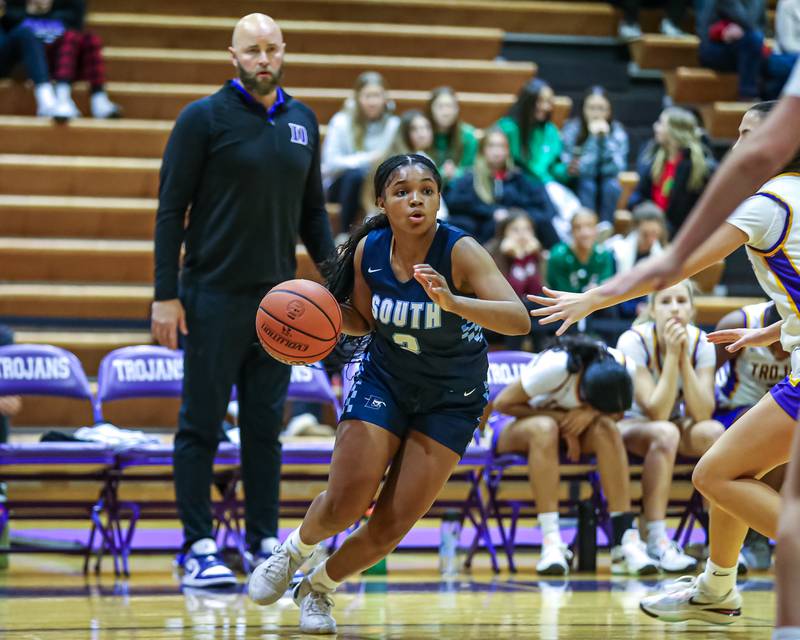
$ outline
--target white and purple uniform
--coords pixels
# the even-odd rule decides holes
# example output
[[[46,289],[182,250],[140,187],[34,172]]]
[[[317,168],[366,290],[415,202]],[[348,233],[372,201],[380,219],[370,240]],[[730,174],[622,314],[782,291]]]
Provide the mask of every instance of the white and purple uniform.
[[[717,409],[713,417],[727,428],[746,411],[753,406],[777,384],[787,377],[791,371],[789,358],[778,359],[768,347],[748,347],[737,352],[734,358],[724,364],[717,373]],[[743,318],[743,328],[762,328],[766,326],[765,316],[773,303],[765,302],[743,307],[739,310]]]
[[[797,419],[800,402],[800,316],[800,223],[791,203],[800,203],[800,173],[786,173],[775,177],[764,184],[757,193],[743,202],[726,221],[747,234],[746,250],[761,287],[774,302],[783,322],[781,330],[781,343],[784,349],[791,354],[790,373],[780,382],[770,389],[770,393],[778,404],[793,419]]]

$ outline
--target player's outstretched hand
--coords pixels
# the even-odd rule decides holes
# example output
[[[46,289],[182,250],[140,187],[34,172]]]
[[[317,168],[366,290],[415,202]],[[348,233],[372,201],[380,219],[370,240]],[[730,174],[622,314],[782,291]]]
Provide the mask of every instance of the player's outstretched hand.
[[[445,278],[429,265],[425,264],[419,264],[414,266],[414,277],[423,287],[430,298],[435,303],[444,311],[451,311],[454,307],[454,297],[449,287]]]
[[[676,257],[672,248],[667,248],[659,255],[647,258],[639,262],[630,270],[618,274],[606,283],[604,287],[610,297],[624,296],[645,283],[655,291],[665,287],[670,282],[680,277],[682,265],[681,261]]]
[[[574,324],[589,315],[594,309],[591,303],[591,299],[587,292],[581,293],[576,293],[557,291],[544,287],[543,291],[547,296],[527,295],[527,299],[542,306],[529,312],[532,317],[539,317],[539,324],[548,324],[562,321],[561,326],[556,330],[556,335],[561,336]]]
[[[721,345],[727,345],[725,348],[727,352],[733,353],[745,347],[756,347],[767,346],[775,342],[774,338],[770,336],[762,329],[734,328],[736,329],[725,329],[712,332],[707,335],[708,341],[714,344]]]

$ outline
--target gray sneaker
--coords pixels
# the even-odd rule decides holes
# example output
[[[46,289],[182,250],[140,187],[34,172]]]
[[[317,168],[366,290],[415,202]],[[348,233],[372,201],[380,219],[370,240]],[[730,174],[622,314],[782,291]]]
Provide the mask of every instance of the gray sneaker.
[[[274,549],[273,554],[255,568],[248,581],[248,597],[259,605],[267,605],[272,604],[281,598],[288,589],[295,573],[304,563],[305,558],[292,556],[285,543]]]
[[[308,579],[304,579],[301,583],[296,586],[293,593],[293,599],[300,608],[300,616],[299,627],[301,632],[309,634],[335,634],[337,630],[337,625],[331,614],[334,604],[332,599],[328,593],[313,590]]]
[[[750,532],[745,542],[742,553],[748,567],[755,570],[766,570],[770,568],[772,560],[772,549],[768,539],[762,535],[755,532]]]

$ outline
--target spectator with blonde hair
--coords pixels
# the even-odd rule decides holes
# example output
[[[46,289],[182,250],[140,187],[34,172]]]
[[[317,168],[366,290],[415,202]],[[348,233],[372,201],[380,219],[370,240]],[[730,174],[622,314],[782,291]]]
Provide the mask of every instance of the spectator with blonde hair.
[[[670,233],[674,234],[680,227],[701,194],[716,165],[702,142],[697,119],[690,111],[679,107],[669,107],[663,111],[654,125],[654,140],[645,151],[638,166],[639,182],[628,203],[628,208],[632,208],[644,201],[651,200],[664,212]]]
[[[393,105],[390,101],[387,84],[379,72],[368,71],[359,75],[355,83],[353,95],[345,104],[344,109],[336,113],[329,122],[321,154],[321,170],[328,199],[341,205],[340,221],[342,232],[348,232],[351,225],[356,221],[360,208],[362,185],[370,167],[385,155],[399,125],[399,118],[393,114]]]
[[[502,130],[496,127],[488,130],[479,144],[479,154],[475,161],[473,169],[451,183],[445,194],[450,214],[449,221],[475,236],[482,243],[488,241],[494,234],[496,224],[508,217],[510,208],[523,208],[535,223],[539,237],[546,249],[558,243],[558,236],[552,225],[553,211],[546,192],[541,184],[524,175],[515,165],[510,154],[508,139]]]

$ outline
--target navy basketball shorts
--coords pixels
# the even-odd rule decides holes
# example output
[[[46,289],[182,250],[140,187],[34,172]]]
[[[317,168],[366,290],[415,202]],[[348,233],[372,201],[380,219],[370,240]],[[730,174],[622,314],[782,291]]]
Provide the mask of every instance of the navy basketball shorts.
[[[462,456],[473,437],[488,400],[488,387],[485,380],[478,381],[466,388],[444,389],[426,385],[424,379],[419,385],[401,381],[382,369],[371,360],[366,360],[354,378],[352,387],[344,402],[344,409],[339,421],[357,420],[371,423],[383,428],[403,439],[410,430],[416,430]]]

